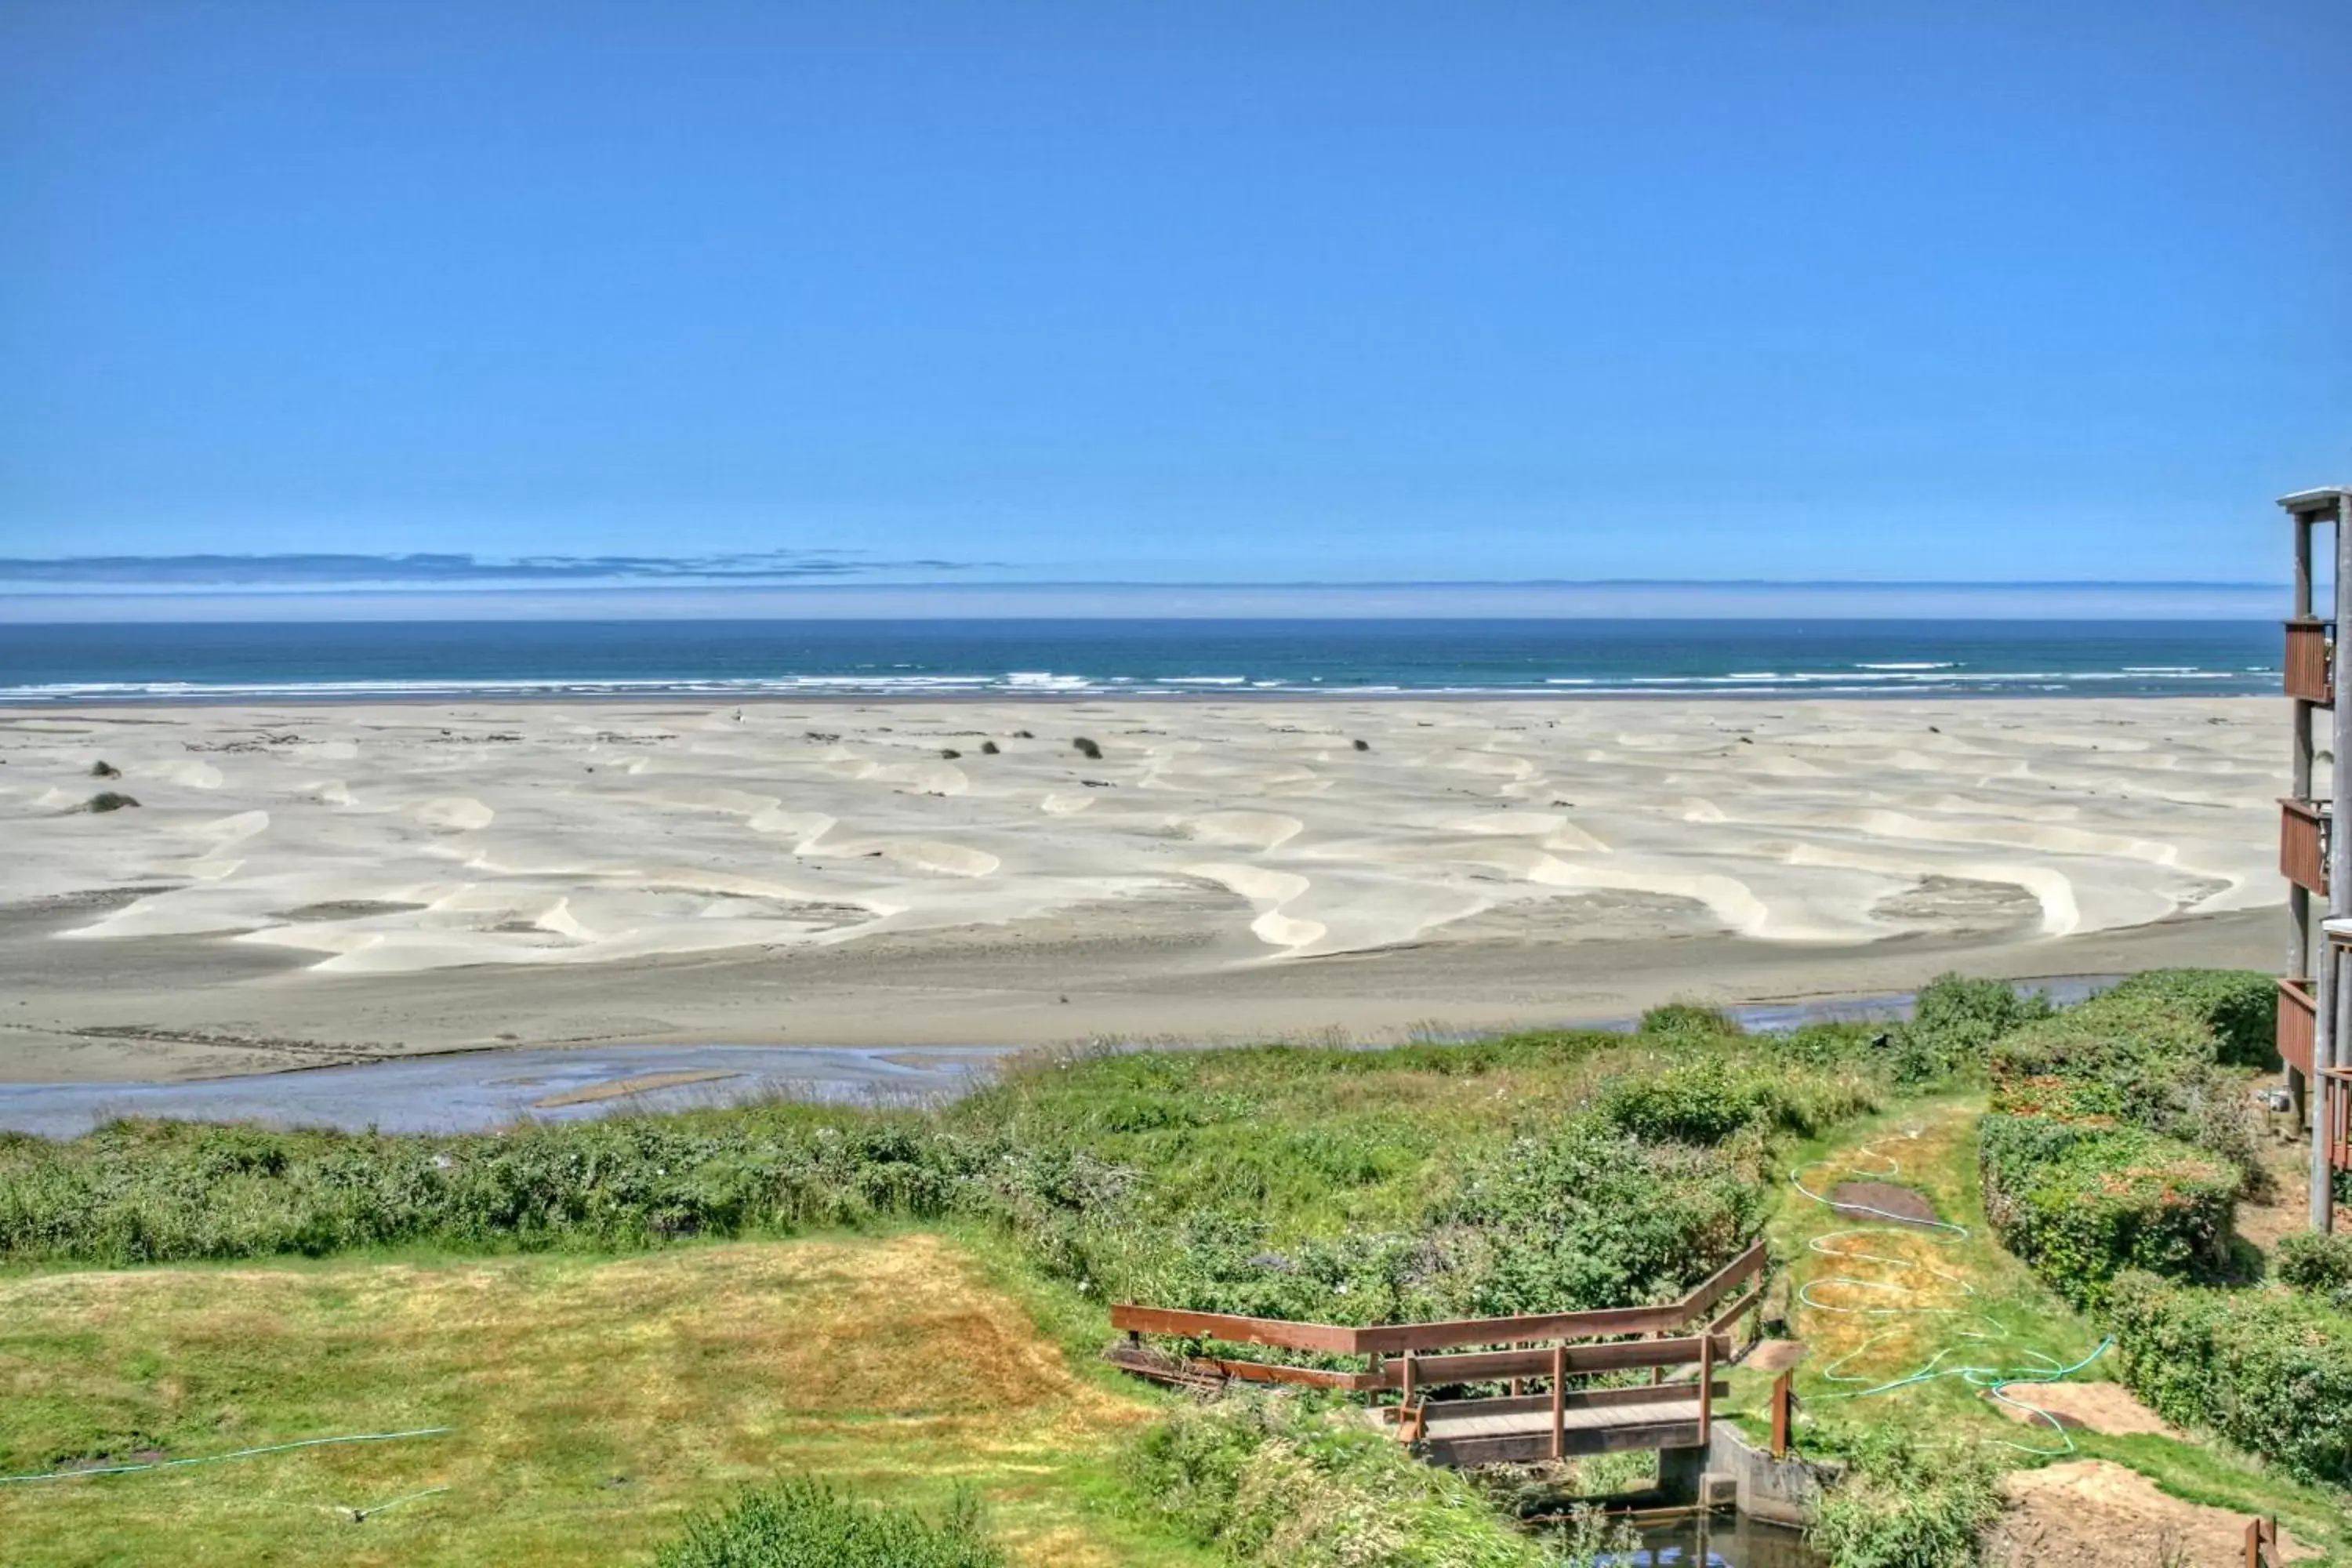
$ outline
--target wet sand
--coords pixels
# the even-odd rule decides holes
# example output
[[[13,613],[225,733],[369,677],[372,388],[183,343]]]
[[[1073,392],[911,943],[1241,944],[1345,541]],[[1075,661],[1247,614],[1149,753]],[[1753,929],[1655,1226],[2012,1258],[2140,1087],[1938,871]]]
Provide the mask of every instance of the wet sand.
[[[482,704],[0,712],[0,1082],[131,1081],[250,1073],[460,1049],[601,1045],[1023,1046],[1091,1039],[1383,1038],[1626,1016],[1660,1000],[1745,1001],[1902,991],[1946,968],[2011,976],[2113,972],[2161,963],[2276,964],[2284,947],[2273,799],[2284,785],[2281,704],[2270,699],[1693,703],[1540,700],[814,704]],[[142,804],[102,815],[77,808],[101,786]]]

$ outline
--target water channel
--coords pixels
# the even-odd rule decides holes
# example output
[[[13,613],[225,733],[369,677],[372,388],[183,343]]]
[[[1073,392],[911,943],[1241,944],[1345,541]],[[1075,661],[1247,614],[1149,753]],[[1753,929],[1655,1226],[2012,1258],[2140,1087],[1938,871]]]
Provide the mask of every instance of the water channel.
[[[0,1131],[72,1138],[114,1118],[138,1117],[407,1132],[478,1132],[529,1120],[562,1122],[627,1111],[671,1110],[776,1097],[824,1103],[925,1104],[958,1098],[983,1081],[1011,1047],[971,1046],[853,1047],[654,1045],[500,1049],[398,1058],[299,1071],[163,1082],[0,1085]],[[1725,1010],[1751,1030],[1779,1031],[1823,1021],[1895,1021],[1909,1014],[1911,993],[1731,1006]],[[2118,977],[2076,974],[2027,983],[2061,1002],[2077,1001]],[[1628,1029],[1631,1019],[1586,1021],[1572,1027]]]

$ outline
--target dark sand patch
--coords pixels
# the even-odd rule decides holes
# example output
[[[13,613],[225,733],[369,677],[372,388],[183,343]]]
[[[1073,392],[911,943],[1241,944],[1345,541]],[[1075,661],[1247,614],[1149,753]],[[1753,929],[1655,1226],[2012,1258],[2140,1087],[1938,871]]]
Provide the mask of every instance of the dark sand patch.
[[[2039,900],[2021,886],[2009,883],[1930,875],[1905,890],[1879,900],[1869,912],[1875,918],[1895,924],[1948,934],[2000,932],[2040,921],[2042,911]]]
[[[349,900],[317,902],[274,913],[276,917],[292,921],[311,922],[337,921],[417,910],[428,907],[419,903],[371,900]]]
[[[1881,1182],[1859,1181],[1842,1183],[1828,1194],[1831,1205],[1839,1211],[1864,1217],[1932,1226],[1940,1220],[1932,1203],[1918,1191]]]

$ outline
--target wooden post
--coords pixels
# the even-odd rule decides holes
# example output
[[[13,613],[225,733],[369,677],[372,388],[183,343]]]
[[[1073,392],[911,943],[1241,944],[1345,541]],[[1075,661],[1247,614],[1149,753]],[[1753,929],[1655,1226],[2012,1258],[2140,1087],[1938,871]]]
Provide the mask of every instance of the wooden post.
[[[2278,1559],[2269,1548],[2274,1545],[2277,1539],[2276,1519],[2256,1518],[2248,1521],[2244,1538],[2246,1568],[2274,1568]]]
[[[1403,1357],[1400,1419],[1400,1431],[1403,1440],[1409,1445],[1413,1439],[1412,1433],[1414,1396],[1416,1389],[1416,1357],[1409,1351]]]
[[[1564,1457],[1565,1379],[1567,1374],[1567,1348],[1564,1342],[1554,1346],[1552,1355],[1551,1378],[1551,1405],[1552,1428],[1550,1456],[1555,1461]]]
[[[1699,1367],[1702,1441],[1706,1441],[1711,1421],[1711,1401],[1715,1363],[1714,1334],[1710,1329],[1703,1330]]]
[[[1791,1371],[1784,1370],[1778,1375],[1773,1385],[1770,1409],[1771,1424],[1770,1454],[1775,1460],[1784,1459],[1788,1455],[1791,1409]]]

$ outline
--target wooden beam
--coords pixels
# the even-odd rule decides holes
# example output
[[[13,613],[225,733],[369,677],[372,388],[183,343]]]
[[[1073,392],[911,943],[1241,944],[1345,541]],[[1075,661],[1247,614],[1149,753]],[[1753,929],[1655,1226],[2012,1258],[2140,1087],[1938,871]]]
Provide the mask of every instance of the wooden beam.
[[[1415,1369],[1415,1385],[1423,1388],[1472,1382],[1497,1381],[1515,1376],[1549,1376],[1554,1367],[1553,1351],[1510,1351],[1412,1356],[1388,1363],[1381,1373],[1388,1387],[1401,1386],[1399,1370],[1408,1358]],[[1568,1375],[1696,1364],[1702,1360],[1702,1346],[1712,1342],[1715,1354],[1728,1356],[1728,1340],[1722,1335],[1663,1340],[1642,1340],[1557,1348],[1564,1354]]]
[[[1550,1401],[1552,1422],[1551,1458],[1556,1461],[1563,1458],[1565,1428],[1566,1392],[1565,1386],[1568,1371],[1567,1353],[1565,1345],[1555,1345],[1552,1350]]]
[[[1789,1447],[1792,1394],[1791,1372],[1784,1369],[1777,1377],[1772,1388],[1770,1409],[1771,1418],[1770,1454],[1775,1460],[1785,1459]]]
[[[1350,1327],[1118,1304],[1110,1309],[1112,1327],[1139,1332],[1200,1338],[1337,1354],[1360,1353],[1367,1348],[1357,1342],[1364,1331]]]

